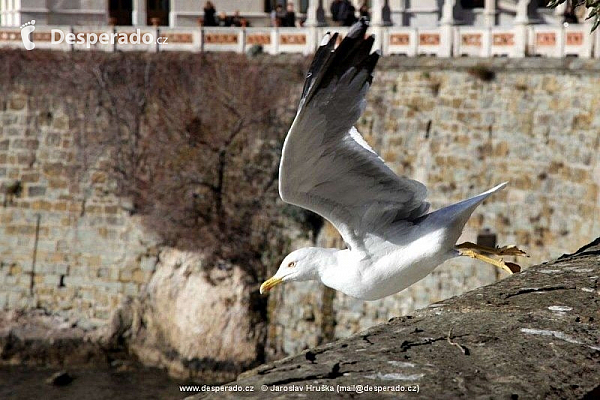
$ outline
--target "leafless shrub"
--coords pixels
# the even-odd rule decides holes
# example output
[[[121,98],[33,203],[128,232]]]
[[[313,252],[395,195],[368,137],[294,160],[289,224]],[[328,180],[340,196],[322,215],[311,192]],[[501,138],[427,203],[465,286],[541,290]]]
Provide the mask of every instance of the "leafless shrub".
[[[140,54],[73,54],[60,56],[41,52],[35,57],[15,52],[1,57],[10,77],[7,83],[14,84],[20,81],[39,81],[43,90],[70,96],[80,106],[78,114],[74,116],[79,159],[78,177],[89,176],[90,170],[106,174],[115,185],[117,194],[132,201],[132,212],[141,214],[145,225],[160,235],[165,244],[200,251],[245,266],[256,280],[266,275],[263,266],[269,250],[276,251],[287,242],[282,230],[284,217],[278,199],[276,184],[281,145],[294,114],[304,66],[292,67],[257,59],[251,60],[242,55]],[[28,71],[22,70],[23,64],[28,64]]]

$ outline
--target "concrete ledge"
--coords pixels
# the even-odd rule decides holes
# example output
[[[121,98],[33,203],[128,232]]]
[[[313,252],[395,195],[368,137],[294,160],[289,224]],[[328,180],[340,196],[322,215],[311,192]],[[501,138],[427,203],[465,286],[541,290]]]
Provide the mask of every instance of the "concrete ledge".
[[[444,69],[466,69],[478,66],[485,66],[495,70],[502,70],[503,72],[518,71],[536,71],[540,73],[557,72],[569,72],[578,74],[583,73],[597,73],[600,69],[600,59],[564,58],[542,58],[538,57],[518,58],[501,58],[497,57],[491,58],[471,57],[451,58],[429,57],[406,57],[393,55],[391,56],[383,57],[378,64],[378,70]]]

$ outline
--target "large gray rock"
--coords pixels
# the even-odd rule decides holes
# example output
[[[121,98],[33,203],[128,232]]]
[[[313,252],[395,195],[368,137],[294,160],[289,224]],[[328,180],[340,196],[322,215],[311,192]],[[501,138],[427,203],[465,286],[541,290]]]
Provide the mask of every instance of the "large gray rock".
[[[421,396],[427,398],[600,398],[600,240],[573,255],[565,256],[553,262],[539,265],[499,282],[432,305],[409,316],[397,318],[346,339],[331,343],[244,373],[228,386],[253,387],[255,391],[245,395],[266,398],[294,398],[324,396],[321,392],[307,392],[308,384],[314,390],[338,390],[340,384],[352,391],[336,393],[338,397],[350,398],[356,396],[357,385],[373,388],[418,389]],[[240,398],[244,393],[223,391],[218,393],[201,393],[191,398]],[[382,395],[399,396],[400,392],[377,393],[367,391],[362,396],[379,399]],[[411,398],[415,393],[404,393]],[[260,389],[266,384],[266,392]]]
[[[105,336],[112,340],[125,340],[130,350],[144,365],[167,368],[171,376],[179,378],[201,377],[203,382],[224,382],[232,379],[242,371],[256,365],[262,359],[265,330],[264,320],[254,306],[256,302],[257,287],[239,267],[226,265],[205,271],[202,267],[204,261],[198,253],[184,252],[172,249],[167,249],[161,252],[157,268],[141,299],[132,301],[119,310],[113,318],[110,333]]]
[[[0,312],[0,364],[19,364],[52,366],[93,365],[105,366],[117,359],[128,365],[138,360],[146,366],[165,368],[172,377],[184,379],[195,378],[204,383],[220,383],[232,380],[241,372],[264,362],[264,345],[266,338],[265,298],[258,295],[258,285],[240,267],[224,264],[211,268],[202,268],[205,261],[199,253],[183,252],[172,249],[162,249],[155,271],[141,298],[129,298],[113,314],[110,323],[97,329],[86,325],[84,321],[72,320],[40,310]]]

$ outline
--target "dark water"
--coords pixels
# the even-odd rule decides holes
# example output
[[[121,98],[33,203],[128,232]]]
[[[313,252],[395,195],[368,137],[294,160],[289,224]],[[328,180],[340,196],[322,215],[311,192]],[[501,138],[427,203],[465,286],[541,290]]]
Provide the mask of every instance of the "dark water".
[[[181,393],[178,386],[184,383],[170,379],[163,371],[152,369],[118,372],[113,370],[97,368],[66,370],[75,378],[70,384],[60,387],[47,384],[46,380],[60,369],[41,368],[20,366],[0,366],[0,399],[30,400],[75,399],[96,400],[115,399],[119,400],[182,399],[195,393]]]

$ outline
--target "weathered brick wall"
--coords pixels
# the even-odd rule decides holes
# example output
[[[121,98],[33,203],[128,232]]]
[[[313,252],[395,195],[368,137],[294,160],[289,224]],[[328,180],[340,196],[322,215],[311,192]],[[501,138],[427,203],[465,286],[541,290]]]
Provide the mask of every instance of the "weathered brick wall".
[[[517,244],[531,254],[529,259],[519,259],[520,265],[529,266],[573,251],[600,235],[600,113],[600,63],[575,60],[526,59],[522,60],[456,60],[387,58],[378,66],[366,112],[359,122],[359,130],[397,173],[416,178],[427,185],[433,209],[476,195],[501,182],[510,181],[509,186],[492,197],[476,210],[465,229],[462,240],[476,241],[477,233],[487,228],[497,235],[498,244]],[[445,263],[423,280],[398,294],[373,302],[358,301],[340,293],[329,294],[317,283],[288,284],[283,293],[275,295],[273,301],[280,304],[273,318],[280,348],[290,354],[311,346],[327,336],[326,329],[334,330],[333,337],[344,337],[395,316],[404,315],[429,304],[493,282],[506,274],[488,265],[466,259],[455,259]],[[330,229],[323,232],[320,243],[335,244],[336,231]],[[490,81],[481,80],[487,69],[471,67],[488,65],[496,76]],[[297,304],[312,304],[310,312]],[[334,297],[330,303],[322,300],[329,295]]]
[[[70,107],[83,107],[83,104],[49,95],[27,95],[18,90],[0,94],[0,263],[0,309],[8,309],[38,307],[73,317],[83,326],[103,324],[125,295],[136,296],[140,291],[141,285],[148,281],[154,269],[156,254],[151,235],[143,232],[137,218],[131,218],[121,205],[122,201],[113,195],[106,177],[97,171],[76,180],[73,170],[77,155],[71,114],[76,115]]]

